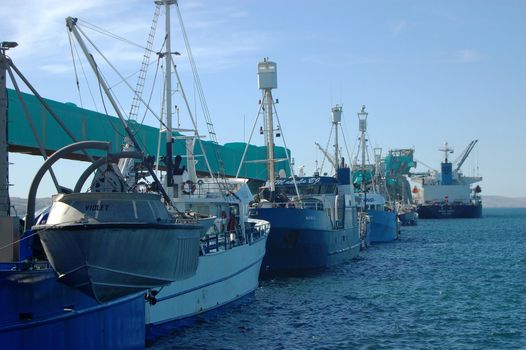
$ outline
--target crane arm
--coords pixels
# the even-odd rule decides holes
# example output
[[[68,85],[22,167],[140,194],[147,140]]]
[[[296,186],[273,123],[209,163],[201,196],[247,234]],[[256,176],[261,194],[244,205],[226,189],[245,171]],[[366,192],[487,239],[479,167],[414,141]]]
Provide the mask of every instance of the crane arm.
[[[319,143],[315,142],[315,144],[324,155],[325,157],[331,164],[334,168],[335,169],[339,168],[338,167],[336,161],[331,157],[329,153],[320,146]]]
[[[438,173],[438,171],[432,167],[425,163],[415,158],[414,160],[420,164],[424,165],[424,166],[433,171]]]
[[[460,157],[454,162],[458,164],[457,165],[455,169],[455,172],[458,172],[465,161],[475,146],[478,141],[479,140],[472,140],[466,148],[462,153]]]

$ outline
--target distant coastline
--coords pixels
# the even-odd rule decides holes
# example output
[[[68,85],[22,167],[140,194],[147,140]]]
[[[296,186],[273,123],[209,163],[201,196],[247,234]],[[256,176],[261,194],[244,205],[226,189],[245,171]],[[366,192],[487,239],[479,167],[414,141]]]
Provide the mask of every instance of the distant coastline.
[[[483,195],[482,198],[483,207],[490,208],[526,208],[526,197],[510,197],[491,195]]]
[[[526,197],[510,197],[491,195],[482,195],[483,208],[526,208]],[[23,198],[15,197],[11,197],[11,205],[15,207],[18,216],[22,217],[26,214],[27,200]],[[37,198],[36,203],[36,210],[43,208],[51,203],[52,199],[50,198]]]

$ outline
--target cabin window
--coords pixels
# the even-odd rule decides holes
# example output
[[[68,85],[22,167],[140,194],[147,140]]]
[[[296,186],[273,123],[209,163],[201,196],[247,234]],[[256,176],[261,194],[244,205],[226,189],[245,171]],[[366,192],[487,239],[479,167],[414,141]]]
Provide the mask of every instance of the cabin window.
[[[143,200],[139,201],[135,201],[135,204],[137,213],[137,217],[144,219],[140,221],[144,221],[148,219],[152,220],[151,219],[153,215],[154,217],[154,214],[153,209],[149,206],[147,201],[141,201]]]
[[[331,194],[335,193],[336,185],[334,184],[323,184],[321,185],[320,186],[320,194]]]
[[[134,208],[133,201],[122,201],[101,200],[99,203],[100,210],[97,211],[96,218],[101,222],[116,222],[137,221]]]

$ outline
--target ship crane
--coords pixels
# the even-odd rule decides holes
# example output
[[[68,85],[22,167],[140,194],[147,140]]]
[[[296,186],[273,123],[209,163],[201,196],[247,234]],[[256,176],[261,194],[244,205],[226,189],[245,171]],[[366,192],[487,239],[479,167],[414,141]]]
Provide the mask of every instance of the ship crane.
[[[459,157],[454,163],[458,164],[457,165],[454,171],[454,172],[458,172],[465,161],[466,160],[478,141],[479,140],[474,140],[469,143],[469,144]]]
[[[318,148],[324,155],[325,157],[330,163],[334,168],[335,169],[339,168],[338,167],[337,161],[335,161],[331,155],[324,149],[321,147],[319,143],[315,142],[315,144]]]

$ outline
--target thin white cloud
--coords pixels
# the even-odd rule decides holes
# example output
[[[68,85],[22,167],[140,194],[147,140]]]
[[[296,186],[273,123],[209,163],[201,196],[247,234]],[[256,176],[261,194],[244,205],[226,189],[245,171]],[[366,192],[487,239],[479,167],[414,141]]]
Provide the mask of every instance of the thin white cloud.
[[[67,73],[69,74],[73,69],[71,64],[49,64],[45,65],[39,66],[39,69],[46,72],[54,75],[57,74],[63,74]]]
[[[463,49],[455,52],[453,55],[452,61],[458,63],[469,63],[482,61],[486,59],[485,55],[475,50],[471,49]]]
[[[407,21],[403,20],[397,20],[395,21],[391,21],[387,23],[387,26],[389,30],[393,36],[397,36],[401,34],[407,27]]]
[[[487,59],[487,55],[484,54],[474,49],[469,49],[465,48],[467,49],[462,49],[450,52],[446,52],[439,54],[439,57],[433,61],[437,63],[464,64],[479,62],[483,61]]]
[[[304,56],[300,59],[304,62],[319,65],[329,66],[327,65],[336,66],[361,65],[374,64],[383,64],[391,62],[385,58],[381,58],[368,55],[354,54],[352,53],[339,55],[340,59],[336,60],[334,58],[334,54],[313,54]]]

